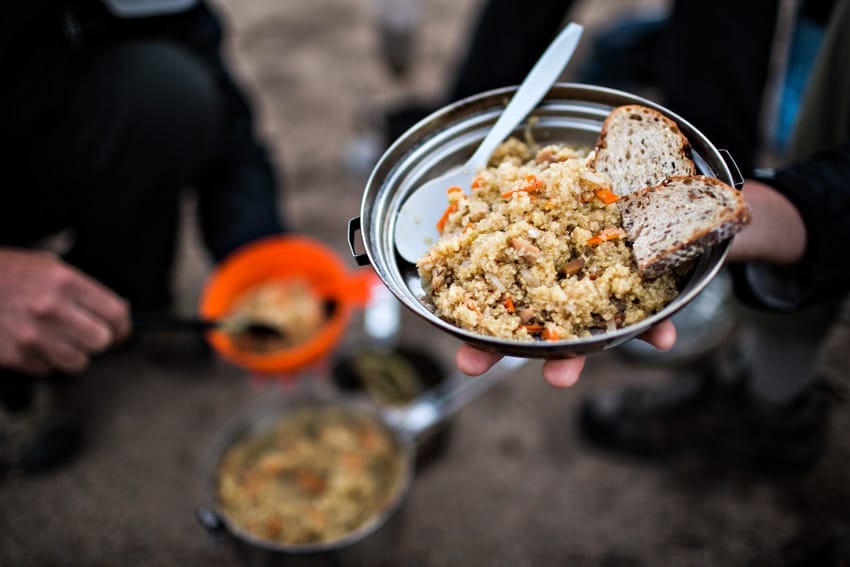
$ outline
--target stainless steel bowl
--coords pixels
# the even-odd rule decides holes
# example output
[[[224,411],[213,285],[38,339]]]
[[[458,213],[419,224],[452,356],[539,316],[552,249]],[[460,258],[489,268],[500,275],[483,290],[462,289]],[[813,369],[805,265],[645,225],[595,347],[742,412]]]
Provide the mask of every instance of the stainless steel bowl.
[[[425,296],[416,267],[399,256],[395,250],[393,238],[397,213],[408,195],[425,181],[464,163],[477,147],[516,89],[506,88],[476,95],[440,109],[417,124],[396,141],[382,156],[369,177],[362,199],[360,216],[349,221],[348,234],[351,251],[358,264],[371,264],[382,281],[406,307],[436,327],[481,349],[507,355],[538,358],[555,358],[590,354],[612,348],[639,335],[681,309],[706,287],[722,266],[731,241],[718,245],[698,258],[689,276],[682,281],[680,294],[660,312],[636,324],[596,336],[572,340],[523,342],[484,336],[458,327],[436,316],[423,301]],[[696,128],[679,116],[651,101],[622,91],[580,84],[557,84],[527,120],[514,133],[521,137],[527,130],[540,144],[559,143],[592,147],[606,117],[613,108],[627,104],[639,104],[656,109],[674,120],[691,143],[693,159],[700,173],[717,178],[731,185],[740,186],[743,181],[729,153],[718,149]],[[356,252],[356,233],[360,232],[365,253]]]

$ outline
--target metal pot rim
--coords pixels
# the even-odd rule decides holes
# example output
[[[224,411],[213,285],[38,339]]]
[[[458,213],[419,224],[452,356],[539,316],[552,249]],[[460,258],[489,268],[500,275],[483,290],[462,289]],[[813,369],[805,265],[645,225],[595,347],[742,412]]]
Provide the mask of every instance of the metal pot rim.
[[[235,418],[223,431],[213,452],[207,480],[207,489],[210,500],[209,508],[227,534],[257,549],[275,554],[304,555],[335,552],[360,542],[381,529],[404,505],[411,490],[414,476],[414,455],[412,442],[392,426],[376,411],[367,405],[344,399],[324,400],[307,396],[272,402],[260,409],[252,408]],[[306,544],[290,544],[271,541],[256,535],[233,522],[222,508],[217,495],[219,466],[227,450],[244,435],[254,430],[261,430],[267,425],[300,408],[318,408],[335,407],[369,416],[386,429],[396,443],[402,462],[403,470],[391,502],[368,522],[341,538],[332,541]]]
[[[211,503],[196,510],[199,522],[215,537],[226,535],[254,551],[263,551],[281,556],[302,557],[326,554],[343,553],[387,529],[402,511],[411,490],[416,471],[416,448],[426,433],[482,393],[513,374],[526,363],[526,359],[508,357],[501,360],[477,380],[468,380],[467,376],[456,370],[402,409],[384,408],[359,398],[349,397],[335,397],[328,399],[314,394],[292,397],[267,399],[234,417],[224,429],[214,449],[207,480]],[[395,442],[403,462],[403,472],[392,501],[369,522],[337,540],[312,544],[284,544],[263,539],[240,527],[223,512],[218,500],[218,473],[221,461],[228,449],[244,435],[263,430],[287,414],[299,408],[323,408],[340,408],[367,416],[382,426]]]

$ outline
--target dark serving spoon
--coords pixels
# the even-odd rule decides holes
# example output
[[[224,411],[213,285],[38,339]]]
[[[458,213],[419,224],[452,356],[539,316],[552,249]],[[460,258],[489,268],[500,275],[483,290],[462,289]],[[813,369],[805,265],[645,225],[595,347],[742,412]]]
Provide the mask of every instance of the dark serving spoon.
[[[228,334],[239,349],[261,353],[272,352],[288,346],[286,330],[271,324],[242,316],[231,316],[218,319],[207,319],[199,317],[180,316],[166,313],[154,313],[134,312],[131,318],[134,327],[141,329],[153,329],[170,330],[179,329],[197,332],[215,330]],[[338,303],[332,299],[326,299],[323,305],[326,317],[330,318],[336,309]]]
[[[133,313],[132,318],[133,326],[138,328],[155,329],[181,329],[202,332],[213,330],[217,330],[232,336],[241,336],[247,338],[254,338],[262,341],[281,340],[285,338],[283,330],[267,323],[258,321],[243,317],[227,317],[219,319],[206,319],[198,317],[190,317],[156,313]]]

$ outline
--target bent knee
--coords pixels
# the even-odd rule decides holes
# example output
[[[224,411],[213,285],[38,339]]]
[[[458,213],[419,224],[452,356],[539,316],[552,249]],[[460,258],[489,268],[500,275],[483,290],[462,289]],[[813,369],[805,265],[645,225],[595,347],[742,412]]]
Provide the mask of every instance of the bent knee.
[[[215,146],[218,135],[221,103],[214,77],[210,69],[187,49],[175,43],[162,40],[127,43],[113,48],[99,62],[108,68],[110,102],[121,111],[116,114],[123,122],[126,138],[146,145],[147,151],[159,153],[163,157],[178,157],[183,160],[198,161],[205,159]]]

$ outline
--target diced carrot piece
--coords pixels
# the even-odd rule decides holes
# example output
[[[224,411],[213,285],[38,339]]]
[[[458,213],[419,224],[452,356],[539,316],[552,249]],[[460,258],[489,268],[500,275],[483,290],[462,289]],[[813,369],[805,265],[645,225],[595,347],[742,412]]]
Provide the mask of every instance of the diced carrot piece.
[[[503,198],[510,198],[514,194],[520,192],[530,193],[537,190],[545,185],[542,181],[538,180],[534,175],[527,175],[526,178],[526,185],[522,186],[519,188],[504,192],[502,195]]]
[[[594,246],[607,241],[614,240],[620,237],[620,233],[617,229],[608,227],[599,232],[597,235],[588,239],[587,244],[589,246]]]
[[[543,338],[547,340],[558,340],[559,336],[556,330],[548,327],[543,330]]]
[[[306,491],[315,494],[323,492],[325,488],[325,482],[317,476],[307,471],[300,471],[297,476],[296,479],[299,485]]]
[[[457,207],[455,203],[450,203],[446,209],[441,217],[436,224],[436,229],[441,233],[443,232],[444,228],[450,214],[455,211]]]
[[[595,191],[596,197],[600,199],[603,203],[607,205],[615,202],[619,200],[619,196],[614,193],[610,190],[606,188],[600,188]]]

